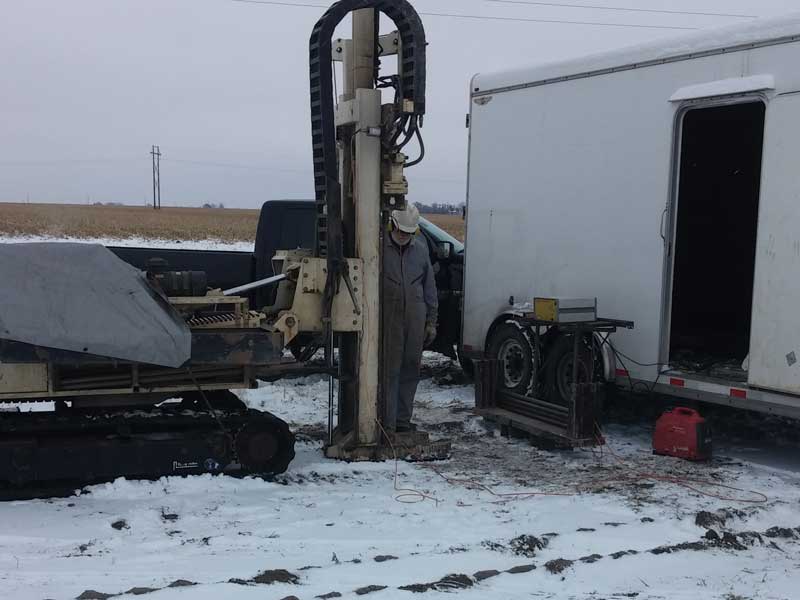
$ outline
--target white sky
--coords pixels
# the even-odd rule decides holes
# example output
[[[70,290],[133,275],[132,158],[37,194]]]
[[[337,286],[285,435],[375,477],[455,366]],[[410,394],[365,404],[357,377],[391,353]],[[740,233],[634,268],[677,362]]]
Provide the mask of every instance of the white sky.
[[[269,198],[312,198],[310,131],[308,119],[308,37],[323,8],[273,6],[214,0],[4,0],[0,12],[0,201],[63,202],[120,202],[140,205],[152,199],[150,145],[159,144],[162,151],[162,203],[166,206],[221,202],[230,207],[256,207]],[[467,131],[464,126],[469,78],[474,74],[601,51],[682,33],[670,30],[524,22],[490,21],[423,16],[428,38],[428,110],[423,131],[428,151],[424,163],[409,172],[413,201],[459,203],[464,199]],[[494,3],[484,0],[415,0],[418,11],[701,28],[738,22],[744,19]],[[564,3],[772,16],[798,9],[795,0],[552,0]],[[327,0],[285,0],[325,5]]]

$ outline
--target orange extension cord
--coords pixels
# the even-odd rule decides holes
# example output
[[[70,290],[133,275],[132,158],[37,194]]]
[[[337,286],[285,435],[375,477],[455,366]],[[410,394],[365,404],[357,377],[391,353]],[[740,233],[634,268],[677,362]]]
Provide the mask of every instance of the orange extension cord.
[[[613,459],[628,473],[620,477],[596,479],[589,482],[576,484],[575,489],[559,492],[530,491],[520,492],[497,492],[490,486],[475,478],[465,479],[451,478],[440,471],[433,465],[423,465],[450,485],[485,492],[495,498],[491,503],[502,503],[545,496],[575,496],[608,484],[630,483],[641,481],[654,481],[681,486],[703,496],[729,502],[752,504],[766,503],[769,499],[764,493],[751,491],[721,483],[708,480],[658,474],[639,469],[625,462],[606,442],[600,426],[596,424],[598,442],[606,447]],[[396,495],[395,500],[402,503],[415,503],[431,500],[438,506],[442,501],[431,495],[413,488],[404,488],[399,485],[399,460],[391,439],[380,422],[376,420],[392,450],[394,458],[394,476],[393,485]],[[744,495],[751,494],[750,499],[704,490],[703,487],[729,491]],[[459,501],[457,506],[471,506]],[[603,460],[602,449],[599,460]]]

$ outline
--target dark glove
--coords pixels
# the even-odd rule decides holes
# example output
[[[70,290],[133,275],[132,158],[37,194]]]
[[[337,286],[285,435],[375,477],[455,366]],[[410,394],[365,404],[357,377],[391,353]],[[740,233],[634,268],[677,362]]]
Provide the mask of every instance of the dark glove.
[[[435,339],[437,335],[437,329],[436,324],[432,323],[426,323],[425,330],[424,347],[428,347],[432,344]]]

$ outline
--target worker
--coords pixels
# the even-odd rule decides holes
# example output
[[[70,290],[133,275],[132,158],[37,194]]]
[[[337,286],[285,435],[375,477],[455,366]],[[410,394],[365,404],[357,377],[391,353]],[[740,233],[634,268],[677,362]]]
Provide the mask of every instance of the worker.
[[[431,344],[436,337],[438,301],[433,268],[431,264],[427,242],[416,235],[419,225],[419,212],[416,206],[410,204],[406,210],[394,210],[391,215],[391,230],[385,237],[383,264],[384,292],[382,314],[387,384],[385,429],[399,433],[416,430],[411,421],[413,410],[413,403],[420,375],[420,367],[423,349]]]

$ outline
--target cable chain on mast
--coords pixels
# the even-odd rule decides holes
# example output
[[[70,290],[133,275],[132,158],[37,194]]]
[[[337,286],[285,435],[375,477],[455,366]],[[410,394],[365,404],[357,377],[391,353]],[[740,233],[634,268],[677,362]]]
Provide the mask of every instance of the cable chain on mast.
[[[394,23],[400,35],[402,44],[400,91],[401,109],[410,120],[408,140],[417,130],[418,124],[425,112],[426,44],[424,29],[419,15],[407,0],[340,0],[329,8],[314,27],[310,40],[310,96],[317,227],[315,250],[316,255],[329,258],[329,277],[336,277],[340,270],[342,257],[341,198],[336,150],[336,135],[334,117],[332,50],[332,37],[335,29],[347,14],[356,10],[374,8],[386,14]]]

